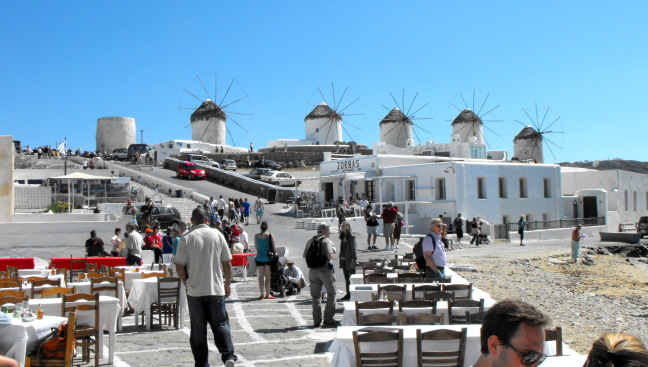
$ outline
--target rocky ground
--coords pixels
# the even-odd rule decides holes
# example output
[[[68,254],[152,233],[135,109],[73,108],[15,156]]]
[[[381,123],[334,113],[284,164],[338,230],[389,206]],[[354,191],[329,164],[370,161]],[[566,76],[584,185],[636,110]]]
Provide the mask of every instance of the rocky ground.
[[[455,264],[473,264],[477,272],[461,271],[461,275],[498,300],[510,297],[517,297],[537,306],[550,316],[554,325],[562,327],[564,340],[570,347],[580,353],[587,353],[593,341],[605,331],[624,331],[638,336],[648,342],[648,272],[644,261],[619,255],[596,255],[594,251],[587,251],[595,265],[572,264],[568,262],[570,255],[564,242],[562,247],[540,244],[528,244],[524,247],[508,244],[498,244],[449,252],[450,261]],[[605,244],[591,243],[590,247],[594,248]]]

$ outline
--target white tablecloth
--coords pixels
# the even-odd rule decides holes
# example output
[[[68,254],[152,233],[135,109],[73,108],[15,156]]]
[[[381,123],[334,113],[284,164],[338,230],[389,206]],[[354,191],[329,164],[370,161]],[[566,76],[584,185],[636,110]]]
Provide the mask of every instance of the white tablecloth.
[[[126,308],[126,296],[123,283],[120,279],[118,282],[118,294],[119,304],[121,312],[117,320],[117,330],[121,332],[122,326],[122,319],[123,313]],[[77,293],[90,293],[91,288],[91,284],[88,282],[73,282],[68,284],[68,288],[75,288]],[[104,291],[102,294],[108,295],[108,291]]]
[[[404,332],[403,355],[403,366],[416,366],[417,351],[416,348],[416,329],[420,329],[424,332],[432,330],[444,329],[459,330],[463,327],[467,328],[466,353],[465,351],[464,367],[472,366],[477,360],[480,354],[480,335],[481,325],[420,325],[418,326],[408,326],[380,327],[383,328],[403,328]],[[337,328],[337,335],[328,351],[332,354],[330,366],[341,367],[355,367],[355,353],[352,336],[352,331],[363,328],[358,326],[342,326]],[[582,366],[587,356],[579,355],[570,355],[559,357],[548,357],[541,367],[573,367]],[[551,355],[555,353],[555,342],[545,342],[545,353]],[[368,351],[381,351],[381,343],[373,343]],[[442,348],[444,344],[453,345],[449,342],[445,343],[434,342],[435,348]]]
[[[346,326],[353,326],[357,325],[355,303],[353,302],[343,302],[343,307],[344,307],[341,325]],[[473,293],[473,299],[478,300],[482,298],[484,299],[484,310],[487,311],[496,303],[489,295],[482,291],[474,288]],[[448,324],[448,311],[447,302],[439,302],[438,301],[436,315],[444,314],[444,324]],[[419,313],[431,313],[432,309],[430,308],[403,308],[403,312],[408,315]],[[382,313],[388,312],[384,309],[366,309],[361,311],[363,314]],[[457,311],[461,313],[470,310],[467,308],[457,308]],[[398,313],[398,308],[397,305],[394,309],[394,314]]]
[[[457,274],[448,267],[445,268],[446,277],[451,277],[451,284],[470,284],[467,280]],[[351,275],[350,280],[350,284],[364,284],[364,280],[363,275],[361,270],[358,270],[358,273]],[[397,274],[395,273],[387,273],[387,277],[397,279]]]
[[[109,332],[109,364],[113,364],[114,356],[115,334],[117,326],[117,321],[121,312],[121,306],[118,298],[107,296],[100,296],[100,313],[99,320],[101,329]],[[50,316],[58,316],[62,315],[62,298],[48,298],[44,299],[29,299],[30,309],[36,311],[41,304],[45,315]],[[77,323],[80,324],[94,325],[94,313],[87,311],[79,311]],[[99,343],[103,346],[103,333],[99,333]],[[78,304],[91,304],[91,301],[79,301]],[[99,348],[100,359],[102,356],[103,348]]]
[[[379,284],[350,284],[351,301],[366,302],[372,300],[372,294],[377,294]],[[406,289],[406,300],[412,300],[412,290],[414,285],[418,286],[423,285],[434,285],[431,283],[418,283],[414,284],[407,283],[398,285],[405,285]],[[490,296],[484,292],[479,290],[473,289],[473,294],[477,293],[480,296],[475,299],[486,298],[490,298]],[[464,291],[455,291],[455,296],[460,297],[467,296],[468,290]],[[417,292],[417,297],[423,298],[422,292]],[[383,284],[380,286],[386,286],[390,284]]]
[[[145,313],[144,322],[146,330],[150,330],[151,326],[149,322],[150,312],[150,307],[152,303],[158,300],[157,285],[157,278],[149,278],[143,279],[134,280],[133,283],[128,300],[129,305],[133,308],[136,316],[143,312]],[[184,324],[184,313],[187,309],[187,300],[185,288],[181,281],[180,286],[179,309],[179,327],[182,328]]]
[[[15,359],[19,363],[19,367],[23,367],[27,352],[33,350],[38,340],[45,337],[50,334],[52,328],[56,328],[67,321],[67,317],[46,316],[41,320],[37,320],[30,322],[22,322],[21,319],[13,319],[11,324],[0,324],[0,355]]]
[[[134,272],[135,267],[118,267],[126,270],[125,274],[125,282],[126,280],[125,289],[126,291],[130,291],[132,287],[133,280],[142,279],[142,273],[156,273],[162,271],[160,270],[150,270],[150,264],[139,267],[140,271]],[[157,269],[157,265],[156,268]]]

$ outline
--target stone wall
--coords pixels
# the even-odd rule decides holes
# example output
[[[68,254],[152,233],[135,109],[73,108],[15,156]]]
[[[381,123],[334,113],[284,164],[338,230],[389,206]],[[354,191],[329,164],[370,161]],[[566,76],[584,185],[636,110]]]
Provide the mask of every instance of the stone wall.
[[[237,165],[241,171],[248,171],[252,169],[248,167],[247,158],[249,157],[252,163],[262,159],[263,158],[273,160],[280,164],[283,168],[296,168],[317,167],[323,159],[323,152],[302,152],[292,151],[282,152],[275,152],[261,153],[257,152],[249,153],[212,153],[205,155],[217,162],[224,159],[230,159],[236,161]],[[182,160],[187,160],[188,154],[183,154],[178,158]]]

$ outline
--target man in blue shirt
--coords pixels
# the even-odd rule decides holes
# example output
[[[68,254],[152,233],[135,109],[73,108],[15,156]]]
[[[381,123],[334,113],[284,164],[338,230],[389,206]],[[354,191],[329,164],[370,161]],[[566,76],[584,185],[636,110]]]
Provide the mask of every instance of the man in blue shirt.
[[[435,217],[430,224],[431,228],[428,236],[425,237],[423,241],[422,246],[426,263],[426,278],[433,279],[445,278],[445,274],[444,270],[446,265],[446,259],[445,248],[441,240],[441,234],[442,226],[441,219]]]

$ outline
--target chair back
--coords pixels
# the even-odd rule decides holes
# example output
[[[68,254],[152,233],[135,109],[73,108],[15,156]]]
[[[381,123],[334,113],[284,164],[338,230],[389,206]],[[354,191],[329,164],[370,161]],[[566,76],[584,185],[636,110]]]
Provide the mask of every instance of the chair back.
[[[436,315],[431,313],[420,313],[408,315],[404,313],[400,313],[399,325],[439,325],[443,324],[445,314],[441,313],[440,315]]]
[[[119,298],[118,285],[118,278],[114,277],[100,277],[98,278],[91,278],[91,293],[98,293],[101,295],[107,295],[112,297]]]
[[[69,366],[72,367],[73,358],[75,353],[76,342],[76,338],[74,337],[76,330],[76,323],[78,316],[78,312],[79,311],[75,310],[68,313],[68,318],[66,332],[67,339],[66,340],[66,348],[64,362],[64,366],[67,367]]]
[[[370,327],[367,329],[361,329],[353,331],[353,340],[357,367],[370,366],[393,367],[402,367],[403,363],[403,329],[383,330],[372,331]],[[367,346],[368,343],[380,343],[381,348],[381,352],[375,352],[363,351]],[[392,342],[393,348],[386,349],[385,342]]]
[[[165,272],[144,272],[143,271],[142,276],[143,279],[148,278],[157,277],[162,278],[166,276]]]
[[[359,318],[359,314],[361,310],[366,309],[388,309],[389,314],[393,314],[393,303],[390,301],[375,301],[359,302],[355,301],[356,323]]]
[[[360,326],[386,326],[397,325],[399,320],[399,316],[389,313],[373,313],[365,314],[360,311],[357,323]]]
[[[372,274],[367,274],[364,278],[364,283],[367,284],[383,284],[394,283],[394,278],[388,278],[386,274],[380,274],[374,273]]]
[[[399,302],[399,312],[403,312],[403,308],[428,308],[432,309],[430,313],[435,313],[436,303],[436,302],[428,300],[416,299],[412,299],[414,300],[406,300]]]
[[[561,356],[563,355],[562,336],[562,329],[559,325],[554,329],[545,329],[545,341],[555,341],[556,343],[556,356]]]
[[[87,258],[81,259],[74,259],[72,255],[70,255],[69,279],[71,282],[75,280],[75,276],[77,277],[76,279],[78,279],[79,274],[85,273],[87,268],[86,261]]]
[[[102,273],[104,277],[114,277],[114,267],[112,267],[104,264],[102,265],[101,266],[101,273]]]
[[[158,293],[158,302],[165,303],[178,303],[180,295],[180,279],[176,277],[159,277],[157,285]]]
[[[26,297],[27,295],[26,291],[22,290],[0,290],[0,297]]]
[[[40,278],[39,280],[35,280],[31,282],[31,298],[42,298],[43,290],[48,288],[44,286],[57,287],[61,287],[61,279],[59,278],[54,279]]]
[[[423,284],[421,285],[413,285],[412,288],[412,299],[425,299],[424,294],[424,292],[437,292],[441,291],[441,285]]]
[[[443,329],[424,332],[419,329],[416,330],[417,334],[417,358],[419,367],[463,367],[465,354],[467,334],[467,329],[462,327],[461,331]],[[440,344],[440,341],[456,341],[456,348],[449,349],[445,347],[437,349],[434,347]],[[424,341],[433,341],[427,344],[423,347]]]
[[[42,298],[58,298],[62,296],[64,294],[70,295],[75,293],[75,289],[73,288],[59,287],[50,287],[42,289]]]
[[[29,299],[27,295],[23,295],[25,296],[0,296],[0,305],[3,305],[7,303],[12,303],[16,304],[21,303]]]
[[[397,275],[398,283],[421,283],[423,279],[423,277],[418,273],[398,273]]]
[[[94,312],[95,322],[95,328],[99,328],[99,319],[100,311],[99,294],[78,293],[76,294],[62,294],[62,315],[75,309],[79,311],[78,315],[80,316],[81,313]],[[81,304],[77,304],[78,301],[90,301],[90,303]]]
[[[466,315],[466,311],[483,312],[484,310],[484,299],[476,300],[469,300],[461,299],[463,300],[448,301],[448,308],[449,324],[466,324],[470,322]],[[464,309],[461,313],[456,308],[460,308]],[[466,308],[471,310],[465,310]]]
[[[486,313],[486,312],[487,311],[470,313],[469,311],[466,311],[466,319],[468,324],[482,324]]]
[[[433,301],[448,300],[454,300],[455,296],[453,292],[432,291],[434,292],[424,292],[424,299]]]
[[[442,287],[443,291],[448,292],[455,292],[455,300],[462,299],[472,299],[473,287],[472,283],[467,284],[443,284]]]
[[[17,279],[19,276],[18,268],[14,266],[7,265],[6,268],[7,273],[9,278],[13,278]]]

